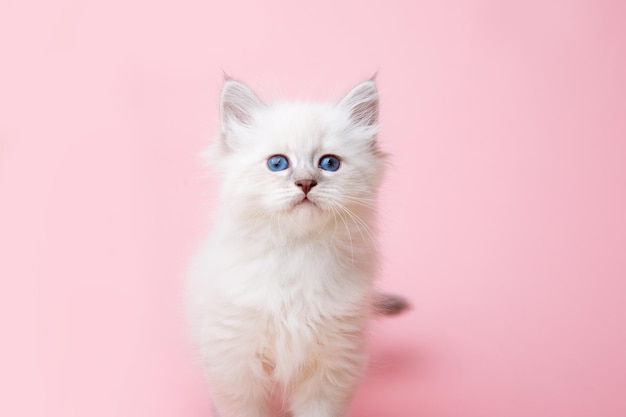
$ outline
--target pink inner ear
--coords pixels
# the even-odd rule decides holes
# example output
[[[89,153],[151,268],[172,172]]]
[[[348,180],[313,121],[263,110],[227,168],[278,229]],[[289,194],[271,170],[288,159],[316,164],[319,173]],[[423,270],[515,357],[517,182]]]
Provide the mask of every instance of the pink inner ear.
[[[223,110],[225,116],[234,119],[237,123],[246,124],[246,125],[250,124],[252,117],[251,113],[245,109],[233,103],[224,103]]]
[[[378,120],[378,101],[377,99],[359,103],[353,108],[352,115],[352,120],[356,123],[360,125],[370,126],[376,124]]]

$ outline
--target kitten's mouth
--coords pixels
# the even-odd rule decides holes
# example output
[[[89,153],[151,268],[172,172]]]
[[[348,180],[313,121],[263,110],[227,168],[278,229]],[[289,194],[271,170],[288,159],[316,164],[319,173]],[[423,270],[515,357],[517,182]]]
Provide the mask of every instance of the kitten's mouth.
[[[304,196],[301,200],[296,203],[295,206],[316,206],[316,204],[306,196]]]

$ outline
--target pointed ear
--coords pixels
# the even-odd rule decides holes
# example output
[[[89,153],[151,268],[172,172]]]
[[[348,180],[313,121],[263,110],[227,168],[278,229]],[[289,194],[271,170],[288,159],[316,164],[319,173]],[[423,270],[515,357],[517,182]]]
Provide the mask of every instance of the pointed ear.
[[[221,90],[220,103],[220,115],[221,129],[224,134],[228,134],[234,127],[239,125],[248,126],[252,123],[253,112],[264,105],[251,89],[241,82],[231,79],[226,79]]]
[[[367,127],[378,124],[378,111],[379,103],[378,94],[375,81],[373,79],[362,82],[355,87],[337,104],[350,112],[350,118],[352,123],[357,126]]]

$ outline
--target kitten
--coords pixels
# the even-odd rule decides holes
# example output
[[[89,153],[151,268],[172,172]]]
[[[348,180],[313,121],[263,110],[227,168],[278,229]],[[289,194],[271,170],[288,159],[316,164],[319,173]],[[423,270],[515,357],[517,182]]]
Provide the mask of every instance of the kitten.
[[[264,103],[243,83],[228,78],[222,88],[220,102],[220,135],[213,149],[213,165],[222,180],[213,233],[192,263],[187,295],[188,315],[211,388],[214,405],[221,417],[268,417],[273,415],[272,401],[279,393],[284,409],[295,417],[344,417],[365,365],[365,339],[368,319],[374,314],[395,314],[408,307],[404,298],[376,293],[372,289],[378,263],[374,222],[376,196],[386,160],[376,140],[378,129],[378,93],[373,79],[360,83],[337,104],[290,102]]]

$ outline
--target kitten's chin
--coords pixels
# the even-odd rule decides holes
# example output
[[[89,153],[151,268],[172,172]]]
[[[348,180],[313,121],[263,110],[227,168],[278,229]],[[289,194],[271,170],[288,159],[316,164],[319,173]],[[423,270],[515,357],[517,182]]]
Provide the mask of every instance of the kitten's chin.
[[[323,226],[324,224],[328,222],[328,212],[324,210],[322,205],[317,202],[313,199],[307,198],[303,198],[291,203],[288,208],[286,214],[291,217],[295,224],[298,224],[300,229],[316,229]]]
[[[312,201],[308,199],[304,199],[295,203],[290,207],[289,211],[292,216],[309,218],[309,219],[317,217],[321,212],[320,207]]]

